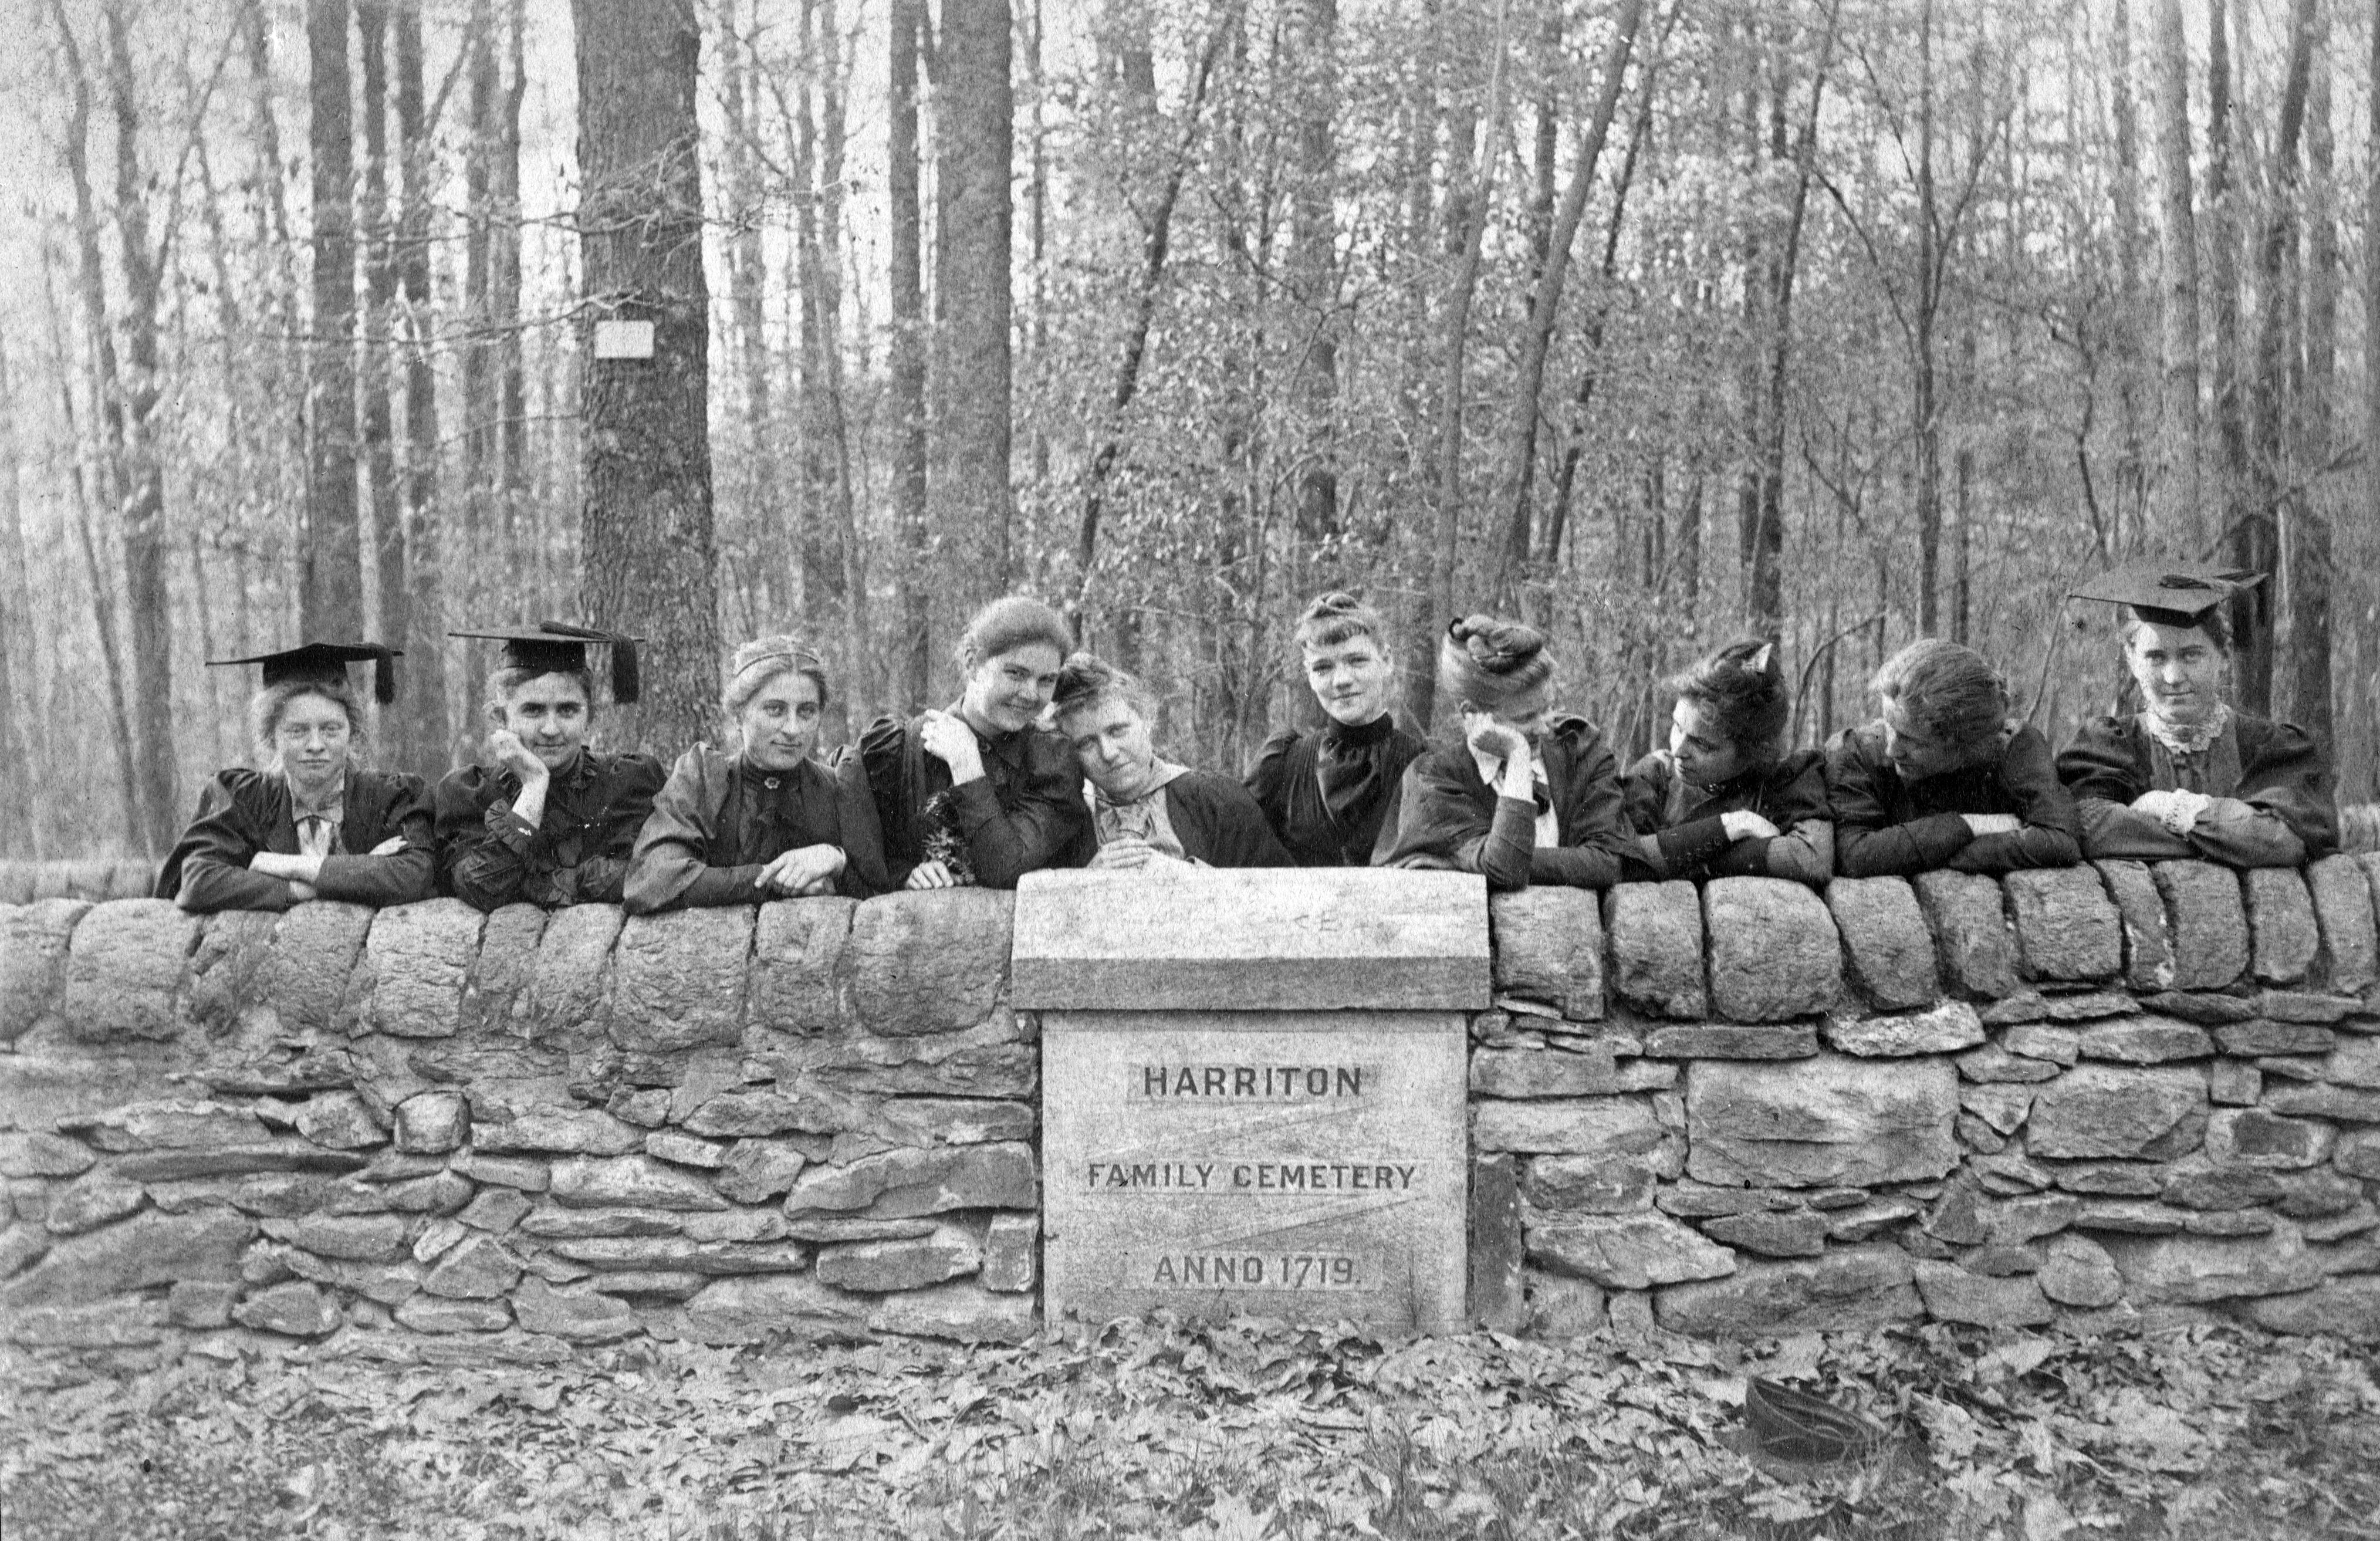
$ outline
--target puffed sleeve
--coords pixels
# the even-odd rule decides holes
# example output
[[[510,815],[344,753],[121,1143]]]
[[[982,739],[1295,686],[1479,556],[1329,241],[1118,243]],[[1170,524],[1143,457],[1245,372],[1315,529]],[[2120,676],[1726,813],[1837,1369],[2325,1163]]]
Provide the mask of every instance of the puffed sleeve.
[[[443,890],[481,910],[489,912],[519,899],[528,870],[527,854],[536,829],[513,812],[501,778],[478,766],[467,766],[449,772],[435,787],[432,801],[437,855]]]
[[[1255,797],[1243,785],[1224,776],[1196,772],[1173,782],[1167,790],[1168,799],[1184,803],[1195,799],[1197,821],[1203,828],[1206,864],[1218,868],[1281,868],[1295,865],[1294,860],[1275,836]]]
[[[705,860],[723,801],[723,787],[711,773],[713,761],[722,758],[701,745],[683,753],[670,772],[636,839],[623,885],[623,905],[630,915],[653,913],[681,904],[757,903],[762,896],[751,886],[759,868],[712,868]]]
[[[1676,770],[1669,756],[1656,749],[1640,758],[1622,776],[1622,822],[1631,841],[1623,857],[1623,879],[1663,880],[1692,872],[1726,852],[1730,843],[1720,817],[1716,814],[1687,820],[1676,826],[1664,825]]]
[[[1852,877],[1903,875],[1946,866],[1973,840],[1972,830],[1961,815],[1947,812],[1894,824],[1877,790],[1868,735],[1859,729],[1844,729],[1828,744],[1825,773],[1829,807],[1833,811],[1838,865],[1842,875]]]
[[[2022,826],[2013,833],[1979,835],[1968,843],[1948,865],[1963,870],[1993,874],[2025,868],[2070,867],[2081,861],[2080,825],[2072,795],[2059,780],[2046,740],[2037,730],[2026,725],[2011,735],[2002,753],[1997,779],[2004,795],[2012,803]]]
[[[1562,845],[1531,848],[1528,868],[1529,883],[1602,889],[1619,881],[1624,857],[1634,849],[1623,819],[1623,793],[1616,758],[1599,732],[1588,728],[1572,744],[1573,761],[1566,802],[1571,807]]]
[[[880,814],[860,754],[847,747],[831,762],[845,865],[838,882],[838,890],[845,898],[865,899],[893,892],[880,827]]]
[[[1413,868],[1482,871],[1481,852],[1491,832],[1499,807],[1482,810],[1448,749],[1427,751],[1410,763],[1401,781],[1394,841],[1384,840],[1376,864]],[[1488,877],[1492,887],[1500,875],[1513,886],[1525,885],[1526,868],[1524,865],[1516,872],[1501,868]],[[1536,809],[1526,803],[1517,803],[1533,829]]]
[[[415,902],[431,897],[435,890],[433,812],[423,780],[407,773],[377,773],[372,776],[371,795],[382,800],[380,816],[374,827],[362,832],[363,852],[323,856],[313,885],[319,897],[381,907]],[[405,842],[402,850],[384,855],[372,855],[369,852],[394,836]]]
[[[1014,774],[1009,797],[1002,798],[989,774],[954,788],[958,824],[967,843],[970,863],[978,882],[988,888],[1013,889],[1024,873],[1058,865],[1078,842],[1087,815],[1082,794],[1079,767],[1070,748],[1056,735],[1027,728],[1022,749],[1022,765]]]
[[[2058,756],[2054,766],[2059,779],[2076,799],[2101,799],[2120,806],[2128,806],[2148,789],[2134,749],[2133,727],[2129,719],[2101,715],[2083,723],[2069,745]]]
[[[593,853],[583,857],[575,869],[571,892],[575,903],[622,903],[628,863],[638,837],[667,777],[657,758],[645,754],[628,753],[616,757],[612,767],[613,784],[603,816],[604,827],[602,842]]]
[[[2298,849],[2291,853],[2283,843],[2265,838],[2262,852],[2277,858],[2270,865],[2295,865],[2327,855],[2338,847],[2338,817],[2328,758],[2318,739],[2296,724],[2285,722],[2264,722],[2252,748],[2252,726],[2243,721],[2239,729],[2243,762],[2241,779],[2232,796],[2278,821],[2296,838]]]
[[[1277,839],[1285,840],[1289,819],[1288,771],[1290,754],[1299,736],[1295,730],[1284,729],[1270,734],[1260,746],[1244,782]]]
[[[1770,775],[1763,802],[1763,813],[1780,831],[1777,838],[1758,837],[1734,842],[1707,864],[1709,876],[1772,876],[1819,886],[1832,878],[1834,868],[1834,829],[1827,798],[1823,758],[1815,751],[1798,751],[1783,759]]]
[[[234,770],[219,772],[203,789],[197,815],[169,856],[156,891],[159,897],[175,899],[182,909],[198,914],[238,909],[285,910],[293,903],[291,885],[285,880],[249,870],[247,863],[263,845],[253,813],[236,795],[236,788],[253,778],[254,772]]]

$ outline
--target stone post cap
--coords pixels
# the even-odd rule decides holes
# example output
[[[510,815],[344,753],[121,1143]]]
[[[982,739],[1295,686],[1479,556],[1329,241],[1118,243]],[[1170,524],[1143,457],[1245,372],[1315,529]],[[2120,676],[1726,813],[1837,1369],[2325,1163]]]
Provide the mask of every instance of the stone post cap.
[[[1012,958],[1012,1000],[1019,1010],[1335,1010],[1467,1011],[1486,1008],[1490,1001],[1490,945],[1486,885],[1476,874],[1380,868],[1188,869],[1174,871],[1044,871],[1026,875],[1017,891]]]

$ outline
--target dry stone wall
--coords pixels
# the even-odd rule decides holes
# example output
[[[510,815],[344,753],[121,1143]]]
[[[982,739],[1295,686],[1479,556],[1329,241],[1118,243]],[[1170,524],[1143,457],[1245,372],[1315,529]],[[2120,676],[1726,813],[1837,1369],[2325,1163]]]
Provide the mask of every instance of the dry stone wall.
[[[976,891],[873,901],[815,900],[626,919],[615,908],[473,910],[451,899],[375,912],[338,904],[198,918],[159,901],[55,898],[0,907],[0,1166],[9,1203],[0,1239],[0,1328],[23,1344],[144,1352],[212,1330],[262,1331],[401,1358],[457,1353],[544,1358],[641,1334],[722,1342],[898,1332],[1014,1341],[1033,1329],[1038,1251],[1038,1048],[1006,1001],[1011,896]]]
[[[23,1344],[148,1355],[215,1333],[268,1333],[391,1358],[552,1357],[642,1334],[723,1341],[907,1333],[1013,1341],[1037,1323],[1040,1205],[1038,1026],[1011,1006],[1012,898],[980,890],[625,918],[614,908],[472,910],[449,900],[374,912],[334,904],[199,918],[155,901],[32,893],[0,909],[0,1332]],[[1494,1007],[1470,1017],[1471,1315],[1506,1329],[1564,1334],[1603,1326],[1742,1336],[1923,1318],[2012,1326],[2231,1315],[2277,1330],[2380,1335],[2380,855],[2270,872],[2118,862],[1996,880],[1950,872],[1804,887],[1754,879],[1498,895],[1492,904]]]
[[[1474,1018],[1472,1077],[1475,1194],[1514,1193],[1517,1203],[1475,1206],[1474,1311],[1510,1329],[1556,1333],[1652,1324],[1696,1335],[1763,1335],[1923,1318],[2004,1327],[2228,1313],[2276,1330],[2380,1338],[2380,956],[2374,928],[2380,856],[2240,874],[2203,863],[2107,863],[1996,880],[1954,872],[1834,882],[1824,893],[1763,878],[1622,887],[1607,895],[1536,890],[1493,900],[1498,1008]]]

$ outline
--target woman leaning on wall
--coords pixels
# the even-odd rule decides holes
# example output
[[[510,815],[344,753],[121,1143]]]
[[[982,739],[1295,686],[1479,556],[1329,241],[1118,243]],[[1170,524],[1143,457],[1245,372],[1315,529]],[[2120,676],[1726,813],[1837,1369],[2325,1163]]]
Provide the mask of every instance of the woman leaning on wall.
[[[1509,891],[1540,884],[1605,889],[1621,879],[1623,860],[1635,850],[1621,823],[1621,788],[1616,759],[1593,723],[1552,709],[1553,661],[1541,633],[1519,623],[1477,614],[1451,625],[1439,649],[1439,684],[1460,708],[1461,737],[1422,755],[1405,772],[1394,842],[1382,858],[1389,865],[1479,871],[1491,890]]]
[[[1630,768],[1625,776],[1625,816],[1638,847],[1628,875],[1656,879],[1775,876],[1822,886],[1834,873],[1834,843],[1820,753],[1785,748],[1791,701],[1774,642],[1745,640],[1723,648],[1670,683],[1676,696],[1668,749],[1651,751]]]
[[[521,900],[551,908],[583,903],[619,903],[632,847],[664,779],[661,765],[648,754],[601,752],[588,743],[595,723],[595,685],[586,653],[590,643],[610,648],[614,701],[632,704],[638,695],[635,639],[549,621],[536,626],[450,634],[501,642],[500,664],[487,681],[487,763],[460,768],[440,781],[435,795],[441,879],[445,891],[485,911]]]
[[[2264,580],[2252,572],[2160,566],[2113,572],[2074,596],[2118,604],[2125,663],[2141,697],[2142,710],[2088,721],[2056,761],[2058,774],[2078,800],[2085,853],[2094,859],[2201,857],[2240,868],[2301,865],[2337,848],[2338,819],[2326,747],[2299,726],[2236,711],[2226,699],[2232,638],[2223,611],[2232,595]]]
[[[989,603],[974,615],[954,650],[962,678],[962,696],[946,710],[929,710],[909,719],[880,718],[865,731],[859,744],[860,768],[877,809],[889,881],[894,888],[929,889],[971,884],[1012,889],[1025,872],[1062,865],[1082,836],[1087,819],[1076,759],[1062,737],[1038,726],[1072,638],[1059,613],[1028,597],[1012,595]]]
[[[1245,779],[1274,833],[1298,866],[1363,866],[1370,863],[1384,829],[1393,833],[1397,795],[1405,769],[1427,747],[1422,739],[1398,726],[1390,706],[1397,672],[1386,625],[1376,610],[1349,593],[1332,592],[1317,597],[1301,616],[1293,634],[1305,682],[1329,721],[1318,731],[1281,730],[1269,736]]]
[[[375,667],[377,698],[384,704],[395,699],[394,649],[370,644],[310,643],[295,649],[211,665],[261,664],[263,685],[249,705],[249,724],[262,769],[233,768],[218,771],[203,791],[198,814],[166,860],[152,892],[194,913],[240,909],[280,910],[318,897],[379,906],[429,898],[433,882],[431,812],[419,777],[364,768],[366,717],[346,679],[348,663],[370,661]]]
[[[755,904],[771,899],[835,894],[862,899],[887,891],[875,808],[855,756],[823,763],[815,750],[830,684],[820,656],[789,636],[774,636],[746,643],[731,658],[721,707],[738,733],[739,746],[733,756],[701,744],[681,755],[637,839],[625,886],[625,905],[631,912]]]

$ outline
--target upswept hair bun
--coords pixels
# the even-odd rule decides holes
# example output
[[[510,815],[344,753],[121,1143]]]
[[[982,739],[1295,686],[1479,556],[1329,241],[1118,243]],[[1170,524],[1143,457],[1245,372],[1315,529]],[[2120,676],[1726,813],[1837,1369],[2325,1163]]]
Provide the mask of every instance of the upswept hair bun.
[[[963,672],[978,662],[1037,643],[1050,646],[1063,659],[1074,646],[1074,639],[1062,616],[1050,607],[1026,595],[1008,595],[987,603],[975,613],[954,648],[954,657]]]
[[[1440,642],[1438,663],[1439,685],[1450,696],[1488,711],[1551,678],[1552,663],[1544,634],[1525,625],[1480,613],[1451,622]]]
[[[818,653],[793,636],[781,634],[755,639],[737,647],[730,661],[728,683],[722,692],[722,705],[730,719],[735,719],[770,682],[788,672],[798,673],[813,681],[822,710],[829,699],[829,685],[824,663]]]
[[[1999,734],[2010,710],[2004,680],[1981,655],[1965,647],[1929,637],[1913,641],[1887,661],[1871,683],[1884,701],[1896,704],[1925,733],[1959,745],[1976,746]]]
[[[1791,703],[1775,644],[1765,640],[1742,640],[1725,646],[1667,683],[1679,698],[1698,703],[1711,713],[1718,734],[1756,761],[1773,759],[1779,751],[1788,725]]]
[[[1119,669],[1087,651],[1076,651],[1066,658],[1061,668],[1051,698],[1056,715],[1062,718],[1072,711],[1091,706],[1111,695],[1121,696],[1142,720],[1155,726],[1157,708],[1155,695],[1138,677]]]
[[[1317,597],[1301,614],[1293,632],[1293,642],[1301,649],[1332,647],[1359,637],[1370,637],[1386,653],[1389,649],[1388,625],[1378,612],[1367,602],[1345,591],[1334,590]]]

